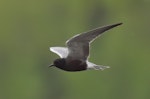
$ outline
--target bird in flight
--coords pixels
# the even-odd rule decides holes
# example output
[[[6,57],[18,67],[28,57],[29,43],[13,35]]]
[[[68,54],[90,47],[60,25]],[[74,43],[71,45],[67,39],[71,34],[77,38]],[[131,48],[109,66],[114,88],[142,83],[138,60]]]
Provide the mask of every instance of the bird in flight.
[[[55,53],[61,57],[59,58],[54,60],[53,65],[52,63],[49,67],[55,66],[56,67],[63,70],[68,71],[72,71],[70,72],[77,71],[81,71],[90,69],[99,70],[103,70],[107,68],[109,68],[109,66],[97,65],[93,63],[88,61],[89,55],[89,53],[90,43],[96,39],[99,36],[106,31],[122,24],[123,23],[116,23],[118,24],[114,24],[101,27],[91,30],[87,32],[82,33],[74,36],[68,40],[66,42],[67,47],[50,47],[50,51],[54,52]]]

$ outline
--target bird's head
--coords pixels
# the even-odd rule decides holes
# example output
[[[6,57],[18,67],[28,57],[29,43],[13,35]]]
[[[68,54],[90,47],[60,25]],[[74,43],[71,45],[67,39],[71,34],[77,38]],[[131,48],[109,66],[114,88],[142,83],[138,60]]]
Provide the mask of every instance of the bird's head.
[[[52,63],[49,67],[55,66],[59,68],[60,67],[66,66],[65,65],[65,59],[63,58],[58,58],[60,59],[55,59],[53,63],[53,65]]]

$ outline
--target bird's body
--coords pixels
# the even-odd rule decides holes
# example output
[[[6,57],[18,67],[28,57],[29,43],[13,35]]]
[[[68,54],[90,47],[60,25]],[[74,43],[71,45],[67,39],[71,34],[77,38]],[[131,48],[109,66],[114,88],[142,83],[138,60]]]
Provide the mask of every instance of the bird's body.
[[[66,71],[79,71],[86,70],[87,69],[87,65],[86,62],[82,62],[81,60],[74,60],[67,62],[66,59],[62,58],[58,59],[57,58],[54,62],[54,64],[57,64],[55,65],[58,69],[59,68]]]
[[[73,37],[66,42],[67,47],[50,47],[50,50],[55,53],[59,55],[61,57],[58,59],[54,60],[54,64],[50,66],[55,66],[63,70],[68,71],[81,71],[89,69],[103,70],[107,68],[109,68],[109,66],[107,66],[97,65],[88,61],[89,51],[90,43],[96,39],[99,35],[108,30],[112,28],[122,24],[123,23],[117,23],[119,24],[115,24],[102,27],[98,28],[95,29],[81,34],[79,34]]]

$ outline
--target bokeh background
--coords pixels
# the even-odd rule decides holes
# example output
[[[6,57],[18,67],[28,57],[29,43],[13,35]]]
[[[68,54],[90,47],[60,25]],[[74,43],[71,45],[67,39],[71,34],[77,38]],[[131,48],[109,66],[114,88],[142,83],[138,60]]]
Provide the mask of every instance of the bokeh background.
[[[150,99],[150,28],[150,0],[84,0],[10,0],[1,0],[0,3],[0,99]],[[124,24],[109,31],[96,40],[92,45],[90,61],[91,61],[97,64],[108,65],[112,67],[103,71],[90,71],[76,72],[72,73],[63,71],[56,68],[48,68],[48,65],[51,64],[54,59],[59,57],[57,55],[49,51],[49,46],[65,46],[65,41],[72,36],[79,33],[84,32],[97,27],[110,24],[116,23],[123,22]]]

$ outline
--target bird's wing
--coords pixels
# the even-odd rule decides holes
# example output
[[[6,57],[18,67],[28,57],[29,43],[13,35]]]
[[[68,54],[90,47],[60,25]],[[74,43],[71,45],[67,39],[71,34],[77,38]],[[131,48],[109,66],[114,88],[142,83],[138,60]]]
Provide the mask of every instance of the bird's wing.
[[[89,47],[90,43],[96,39],[96,37],[97,37],[104,32],[112,28],[122,24],[123,23],[116,23],[118,24],[107,25],[109,26],[100,27],[84,33],[80,34],[77,35],[68,40],[66,43],[67,44],[69,53],[67,58],[75,59],[86,60],[87,60],[87,59],[89,55]]]
[[[64,47],[50,47],[50,51],[54,52],[55,53],[61,57],[62,58],[66,58],[68,55],[68,48]]]

